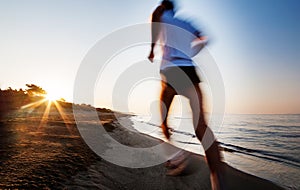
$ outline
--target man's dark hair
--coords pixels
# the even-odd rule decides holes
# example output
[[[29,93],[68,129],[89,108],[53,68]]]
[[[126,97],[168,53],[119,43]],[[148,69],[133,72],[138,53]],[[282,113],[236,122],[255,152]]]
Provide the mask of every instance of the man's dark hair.
[[[162,6],[164,6],[165,10],[173,10],[174,8],[174,3],[172,1],[168,0],[163,0],[161,3]]]

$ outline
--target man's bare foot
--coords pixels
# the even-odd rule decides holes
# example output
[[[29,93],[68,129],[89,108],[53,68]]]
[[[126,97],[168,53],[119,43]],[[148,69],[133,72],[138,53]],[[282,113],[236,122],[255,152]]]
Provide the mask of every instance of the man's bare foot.
[[[168,176],[177,176],[181,174],[185,169],[187,165],[186,162],[184,162],[182,163],[176,167],[172,169],[168,169],[167,173],[165,174]]]
[[[174,169],[178,166],[174,164],[173,164],[171,160],[169,160],[165,163],[165,167],[168,169]]]
[[[168,171],[166,175],[173,176],[180,175],[184,170],[187,166],[189,162],[190,153],[185,151],[179,152],[176,156],[169,160],[165,163],[165,167],[169,170]]]

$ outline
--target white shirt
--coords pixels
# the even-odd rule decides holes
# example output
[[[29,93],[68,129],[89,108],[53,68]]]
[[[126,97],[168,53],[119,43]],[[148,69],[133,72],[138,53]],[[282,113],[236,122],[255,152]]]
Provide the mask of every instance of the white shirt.
[[[168,67],[177,66],[195,66],[191,58],[193,56],[191,44],[200,34],[200,32],[188,22],[174,17],[174,12],[171,10],[167,10],[162,14],[161,19],[161,23],[163,23],[161,30],[161,39],[164,45],[163,50],[163,60],[161,64],[161,70],[162,70]]]

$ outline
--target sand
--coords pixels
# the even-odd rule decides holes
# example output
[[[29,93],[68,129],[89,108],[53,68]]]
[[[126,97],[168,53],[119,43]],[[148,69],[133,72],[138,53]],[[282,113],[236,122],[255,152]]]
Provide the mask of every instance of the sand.
[[[112,189],[192,189],[211,189],[209,174],[209,169],[203,156],[192,153],[189,160],[189,164],[185,171],[179,176],[167,176],[166,173],[167,170],[163,164],[148,168],[134,169],[117,166],[106,161],[102,160],[91,165],[87,171],[80,172],[75,176],[73,178],[72,185],[67,187],[76,188],[80,187],[87,188]],[[282,189],[271,182],[242,172],[231,167],[224,163],[225,169],[225,173],[226,189]],[[142,134],[129,131],[116,122],[106,124],[107,129],[108,127],[115,129],[109,132],[111,136],[120,142],[120,143],[135,147],[145,147],[154,146],[162,141]],[[128,120],[128,125],[132,125],[129,119]],[[85,183],[85,187],[81,185]]]
[[[165,175],[167,170],[163,164],[147,168],[132,169],[115,165],[101,158],[91,151],[82,139],[76,127],[76,123],[73,117],[72,110],[69,105],[63,105],[64,117],[61,116],[56,109],[52,107],[46,120],[41,122],[41,119],[44,114],[43,109],[28,110],[28,109],[11,112],[1,119],[0,124],[0,151],[1,155],[0,160],[0,189],[30,189],[34,188],[43,189],[47,188],[52,189],[204,189],[210,189],[209,171],[207,165],[203,156],[192,154],[190,160],[188,167],[182,175],[174,177]],[[127,120],[126,125],[132,125],[127,115],[113,112],[103,109],[98,109],[102,123],[109,134],[118,141],[123,144],[134,147],[148,147],[161,143],[160,140],[127,129],[120,125],[115,117],[122,117]],[[224,163],[226,170],[225,175],[226,189],[283,189],[269,181],[245,173],[237,170],[229,166]],[[86,112],[94,108],[86,107]]]

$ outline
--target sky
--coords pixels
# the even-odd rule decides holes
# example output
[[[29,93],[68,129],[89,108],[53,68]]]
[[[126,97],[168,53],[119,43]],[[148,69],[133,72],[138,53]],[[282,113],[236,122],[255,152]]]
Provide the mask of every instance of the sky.
[[[211,39],[208,48],[218,67],[224,82],[226,98],[226,113],[247,114],[291,114],[300,113],[300,35],[300,11],[300,1],[294,0],[253,0],[249,1],[231,0],[212,0],[208,1],[200,0],[177,0],[178,10],[177,15],[194,21]],[[10,87],[18,89],[25,88],[25,84],[31,83],[39,85],[47,91],[72,102],[75,77],[82,61],[91,48],[100,40],[116,30],[136,24],[149,22],[151,13],[160,1],[154,0],[141,1],[137,0],[118,1],[114,0],[26,0],[22,1],[14,0],[0,0],[0,89]],[[129,98],[129,106],[133,112],[150,109],[149,104],[158,96],[159,91],[157,83],[138,85]],[[132,59],[137,60],[147,58],[149,47],[130,49],[125,56],[120,55],[111,62],[122,62],[125,66]],[[113,108],[109,100],[112,95],[99,90],[100,83],[95,85],[95,101],[86,103],[101,107]],[[115,85],[107,79],[103,88],[107,88],[107,92]],[[112,67],[109,72],[110,76],[119,77],[115,72],[116,68]]]

